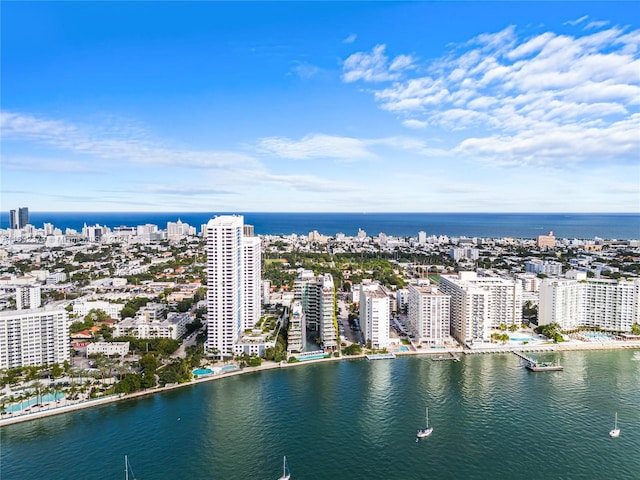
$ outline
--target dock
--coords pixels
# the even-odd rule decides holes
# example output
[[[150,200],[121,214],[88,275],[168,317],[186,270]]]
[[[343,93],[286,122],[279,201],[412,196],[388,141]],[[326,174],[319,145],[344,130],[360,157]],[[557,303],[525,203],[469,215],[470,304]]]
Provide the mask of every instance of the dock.
[[[459,362],[460,360],[459,356],[454,352],[451,352],[447,354],[440,354],[431,356],[431,360],[434,361],[450,361]]]
[[[391,359],[395,359],[396,355],[392,353],[382,353],[378,354],[369,354],[365,357],[369,360],[378,360]]]
[[[525,366],[528,370],[536,372],[541,371],[562,371],[564,367],[558,364],[554,364],[539,362],[530,357],[526,356],[522,352],[514,351],[512,352],[516,355],[526,361]]]

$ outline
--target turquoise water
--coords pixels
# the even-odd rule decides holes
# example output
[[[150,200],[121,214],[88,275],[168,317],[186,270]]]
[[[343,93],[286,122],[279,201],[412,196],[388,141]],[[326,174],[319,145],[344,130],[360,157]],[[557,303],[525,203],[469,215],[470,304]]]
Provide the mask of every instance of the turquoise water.
[[[1,428],[0,472],[3,479],[34,480],[65,480],[81,476],[83,480],[122,479],[123,457],[127,454],[137,479],[275,480],[282,472],[282,457],[286,455],[293,480],[323,480],[329,478],[356,480],[488,479],[497,480],[564,480],[639,479],[640,463],[640,361],[634,361],[634,350],[540,354],[540,361],[559,361],[566,369],[562,372],[532,373],[523,368],[522,361],[513,354],[461,356],[461,362],[432,362],[429,356],[406,356],[383,362],[356,360],[316,363],[228,377],[155,395]],[[429,425],[435,429],[431,437],[416,444],[415,431],[423,426],[425,406],[429,408]],[[621,432],[619,439],[608,438],[616,411]],[[90,455],[82,454],[89,445],[109,445],[92,449]]]
[[[295,357],[300,361],[304,361],[318,359],[325,358],[329,356],[328,354],[322,353],[324,354],[319,354],[306,356],[302,357]]]
[[[510,341],[523,342],[531,342],[535,340],[534,338],[530,337],[510,337]]]
[[[411,350],[409,348],[405,346],[401,346],[399,350],[403,352],[407,352]]]
[[[596,339],[612,339],[611,335],[607,334],[599,333],[584,333],[583,336],[587,338]]]
[[[193,375],[203,376],[204,375],[208,375],[212,373],[213,372],[211,369],[205,368],[207,369],[196,369],[192,371]]]
[[[227,365],[229,366],[225,366],[220,369],[220,372],[225,372],[229,371],[236,370],[238,367],[234,365]]]
[[[5,407],[6,412],[18,412],[24,409],[29,408],[38,403],[38,398],[34,397],[20,403]],[[40,400],[40,403],[46,403],[62,399],[65,396],[61,393],[54,394],[48,393],[50,394],[43,395]],[[47,406],[44,407],[47,408]]]

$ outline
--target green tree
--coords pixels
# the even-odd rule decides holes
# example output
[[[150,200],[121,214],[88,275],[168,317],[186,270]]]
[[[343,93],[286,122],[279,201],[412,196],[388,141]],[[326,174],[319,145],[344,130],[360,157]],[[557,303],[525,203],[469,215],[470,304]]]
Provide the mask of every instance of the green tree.
[[[632,324],[631,333],[634,335],[640,335],[640,325],[636,322]]]

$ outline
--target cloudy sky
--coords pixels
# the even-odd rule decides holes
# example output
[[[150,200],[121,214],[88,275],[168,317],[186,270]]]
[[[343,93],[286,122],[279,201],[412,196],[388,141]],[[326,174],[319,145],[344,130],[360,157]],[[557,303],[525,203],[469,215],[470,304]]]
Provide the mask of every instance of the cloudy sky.
[[[1,2],[1,209],[27,206],[33,211],[125,211],[506,212],[640,212],[640,4],[633,2],[497,2],[286,3],[150,2]]]

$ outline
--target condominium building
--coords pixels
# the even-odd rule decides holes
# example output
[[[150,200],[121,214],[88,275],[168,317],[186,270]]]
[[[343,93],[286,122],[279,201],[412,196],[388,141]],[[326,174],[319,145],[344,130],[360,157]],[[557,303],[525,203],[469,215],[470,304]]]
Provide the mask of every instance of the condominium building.
[[[536,242],[537,248],[555,248],[556,242],[556,238],[551,230],[547,235],[541,235],[537,236]]]
[[[422,286],[418,285],[410,285],[408,289],[408,322],[410,331],[416,336],[416,340],[421,343],[434,344],[441,344],[450,338],[450,303],[451,297],[440,292],[436,286],[426,285]]]
[[[173,312],[168,314],[167,319],[159,318],[151,318],[145,313],[139,314],[134,318],[126,318],[115,325],[115,336],[119,337],[128,336],[144,339],[149,338],[161,338],[178,339],[186,333],[186,326],[194,320],[188,313],[177,313]]]
[[[59,364],[70,358],[69,351],[69,325],[68,312],[62,308],[45,307],[36,309],[0,312],[0,369],[29,366],[35,366]]]
[[[475,261],[479,258],[479,250],[474,248],[466,247],[457,247],[450,249],[450,257],[457,261],[463,259]]]
[[[243,216],[222,215],[210,220],[205,228],[205,236],[207,240],[207,308],[208,312],[206,349],[220,356],[229,356],[246,351],[240,343],[242,332],[253,328],[260,317],[261,244],[259,237],[245,237],[245,231],[251,234],[252,228],[245,229]]]
[[[583,326],[592,327],[598,327],[608,331],[630,332],[633,323],[640,323],[640,280],[636,279],[632,281],[619,280],[587,279],[585,272],[570,272],[566,278],[543,279],[540,287],[539,324],[544,325],[557,322],[562,330],[572,330]]]
[[[16,309],[19,310],[40,308],[42,304],[41,293],[41,285],[30,285],[26,286],[16,286]]]
[[[98,354],[109,356],[116,355],[120,356],[124,356],[128,354],[130,346],[130,342],[126,341],[127,342],[92,342],[87,345],[87,355]]]
[[[478,276],[476,272],[461,272],[456,275],[443,275],[439,286],[442,293],[451,296],[450,306],[451,312],[451,334],[458,340],[469,345],[474,343],[490,342],[491,329],[498,327],[502,324],[509,325],[519,325],[522,319],[522,286],[520,282],[491,276],[483,277]]]
[[[255,236],[247,237],[243,237],[243,272],[244,276],[243,281],[243,330],[248,330],[253,328],[260,318],[261,306],[261,242],[260,238]]]
[[[126,304],[120,303],[113,303],[105,301],[77,301],[72,304],[73,313],[82,319],[92,310],[99,310],[104,311],[112,319],[120,318],[120,313]]]
[[[544,261],[539,259],[536,259],[525,262],[525,271],[531,273],[548,275],[549,276],[558,276],[562,274],[562,265],[560,262],[552,261]]]
[[[217,216],[208,222],[205,231],[207,242],[207,309],[208,313],[206,349],[222,356],[234,356],[234,347],[240,337],[243,326],[243,265],[242,261],[243,253],[242,241],[243,237],[243,216]]]
[[[306,344],[306,322],[304,313],[301,302],[296,300],[292,303],[288,329],[288,353],[297,352],[303,352]]]
[[[371,347],[380,349],[388,347],[389,343],[390,317],[389,312],[389,297],[388,293],[384,287],[376,282],[364,280],[360,286],[360,324],[365,343],[371,343]]]
[[[306,270],[299,273],[294,284],[294,299],[299,301],[305,314],[306,329],[317,332],[320,341],[324,348],[333,350],[338,346],[335,313],[335,288],[332,275],[328,274],[315,276],[312,271]]]

